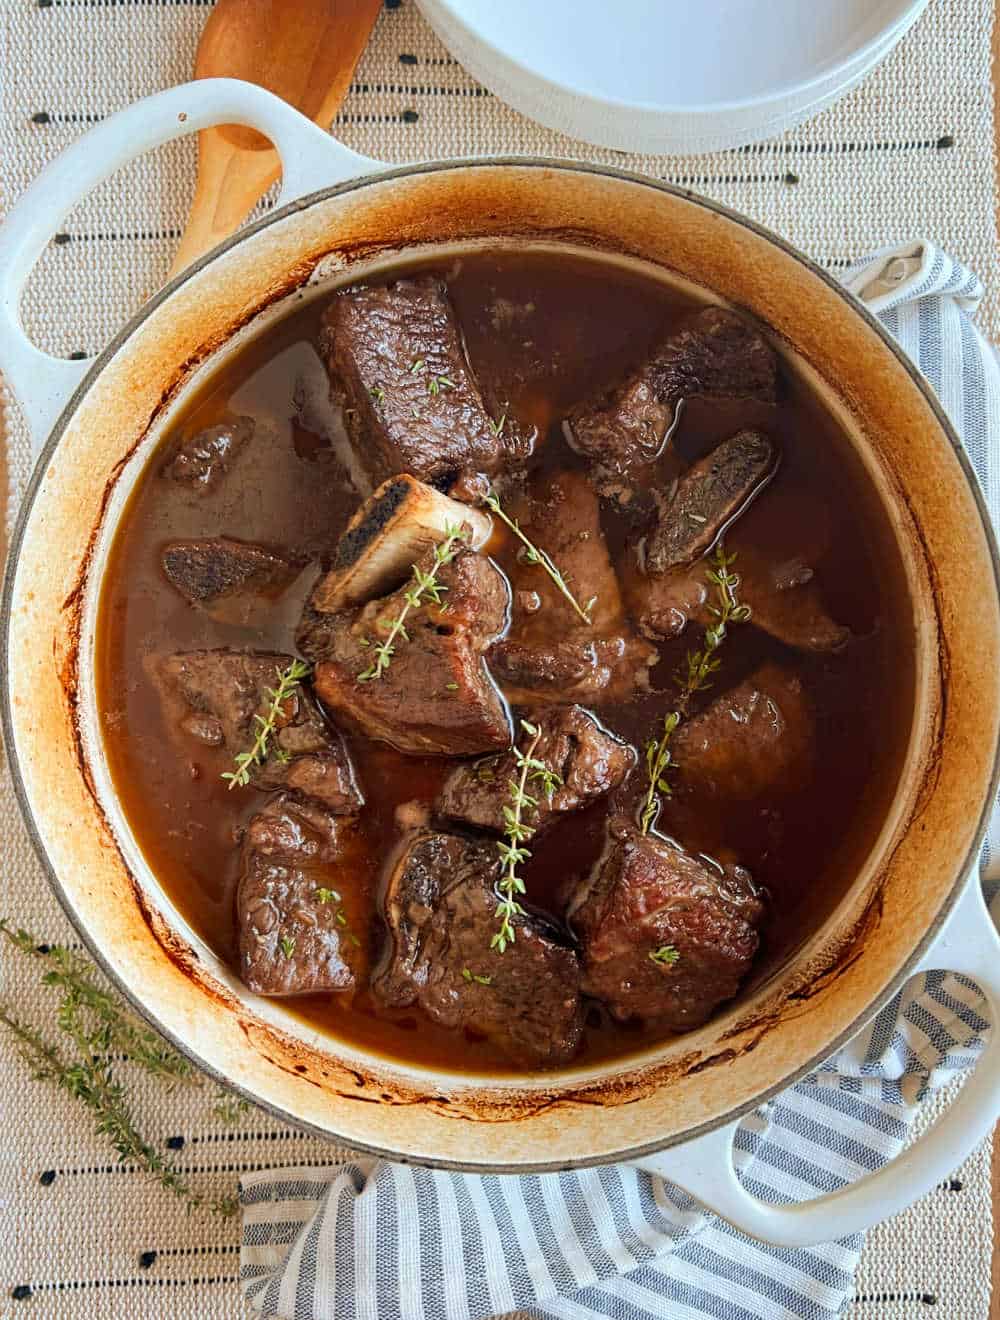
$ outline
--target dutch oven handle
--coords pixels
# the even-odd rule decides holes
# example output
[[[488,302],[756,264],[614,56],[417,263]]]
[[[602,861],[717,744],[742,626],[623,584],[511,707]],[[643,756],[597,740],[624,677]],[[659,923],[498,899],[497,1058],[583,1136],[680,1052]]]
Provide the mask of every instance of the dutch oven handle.
[[[980,1143],[1000,1116],[1000,938],[984,902],[978,870],[969,879],[944,928],[915,970],[947,969],[961,973],[975,980],[987,998],[992,1029],[978,1062],[950,1107],[925,1133],[881,1169],[835,1191],[801,1203],[767,1204],[748,1192],[739,1181],[733,1163],[733,1142],[739,1120],[687,1143],[635,1162],[638,1167],[673,1181],[740,1230],[768,1244],[783,1247],[804,1247],[832,1241],[864,1230],[909,1206],[952,1173]]]
[[[57,359],[35,347],[25,335],[20,316],[20,299],[31,269],[67,215],[94,187],[140,154],[187,133],[222,124],[239,124],[257,129],[273,143],[282,160],[283,175],[278,207],[325,186],[386,168],[384,164],[363,156],[342,145],[279,98],[255,85],[232,79],[205,79],[178,86],[139,101],[97,124],[47,165],[11,210],[0,230],[0,366],[28,418],[36,454],[57,419],[94,361]]]

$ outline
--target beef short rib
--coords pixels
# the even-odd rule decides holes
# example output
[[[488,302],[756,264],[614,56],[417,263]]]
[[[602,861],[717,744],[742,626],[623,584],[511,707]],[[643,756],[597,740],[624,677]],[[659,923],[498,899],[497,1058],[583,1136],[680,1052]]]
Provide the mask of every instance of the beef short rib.
[[[255,424],[253,418],[241,416],[229,421],[202,429],[181,442],[176,448],[164,468],[164,475],[197,493],[204,494],[215,490],[237,459],[254,432]]]
[[[509,634],[490,652],[489,663],[510,700],[519,704],[580,701],[589,705],[625,700],[648,687],[648,672],[657,652],[635,634],[626,617],[620,589],[603,533],[597,496],[582,473],[570,470],[540,475],[530,480],[524,495],[505,501],[525,532],[554,561],[581,606],[592,600],[590,625],[581,619],[543,570],[520,553],[506,555],[503,562],[515,593],[532,593],[539,602],[534,610],[515,609]]]
[[[367,956],[367,928],[355,928],[359,914],[354,913],[349,899],[355,871],[365,858],[356,823],[337,816],[319,806],[281,794],[251,818],[244,835],[236,902],[241,978],[253,992],[271,996],[287,996],[324,991],[350,990],[362,979]]]
[[[437,581],[443,590],[441,606],[429,601],[406,613],[406,638],[398,634],[391,663],[378,678],[360,678],[372,665],[374,644],[388,635],[389,627],[405,607],[409,586],[364,606],[326,615],[307,608],[297,639],[305,654],[315,661],[315,691],[326,707],[363,734],[388,742],[403,752],[427,755],[474,755],[510,747],[511,731],[508,711],[484,664],[483,653],[506,626],[510,592],[506,580],[486,557],[464,548],[437,572]],[[434,567],[433,551],[418,564],[428,574]]]
[[[579,453],[598,463],[603,478],[624,477],[634,468],[653,461],[660,454],[681,400],[699,397],[719,399],[751,399],[773,404],[777,393],[777,367],[775,355],[761,333],[753,325],[729,310],[712,306],[700,311],[686,327],[668,337],[632,375],[610,392],[580,405],[568,416],[565,426],[568,442]]]
[[[288,586],[298,572],[298,567],[287,559],[261,546],[224,537],[171,541],[164,546],[161,556],[163,571],[176,590],[190,603],[222,622],[246,624],[261,601],[273,600]]]
[[[688,470],[680,479],[671,500],[661,500],[657,525],[648,540],[645,557],[645,569],[651,576],[689,565],[711,547],[722,530],[745,506],[774,469],[775,449],[760,432],[745,430],[726,440]]]
[[[335,398],[342,402],[347,431],[373,482],[404,472],[445,489],[458,474],[495,470],[501,459],[501,443],[470,367],[444,284],[434,276],[419,276],[380,286],[355,287],[335,294],[325,312],[321,346]]]
[[[763,906],[748,873],[742,867],[716,868],[656,834],[642,835],[633,824],[619,817],[610,822],[608,844],[594,871],[570,907],[569,920],[581,943],[584,992],[603,1001],[617,1020],[636,1018],[679,1032],[700,1026],[720,1003],[734,997],[756,954]]]
[[[271,703],[268,692],[277,686],[279,674],[289,666],[293,657],[282,654],[246,653],[222,649],[178,653],[160,660],[155,668],[169,723],[185,737],[226,751],[227,769],[232,769],[232,758],[251,747],[257,734],[256,717],[265,715]],[[299,686],[287,700],[265,763],[252,768],[252,785],[262,789],[286,788],[318,802],[332,812],[347,814],[358,811],[363,803],[342,739],[323,717],[306,686]]]
[[[537,774],[529,776],[527,790],[537,803],[529,821],[536,833],[559,816],[581,809],[618,787],[636,761],[634,749],[604,729],[592,715],[576,705],[528,712],[525,717],[539,729],[540,736],[531,757],[559,776],[560,783],[550,797],[543,792]],[[504,808],[510,804],[510,781],[518,775],[518,763],[511,752],[458,766],[443,786],[436,808],[440,815],[471,827],[504,833]],[[523,730],[518,740],[521,751],[525,753],[534,736]]]
[[[331,552],[329,570],[318,580],[309,600],[314,610],[329,614],[347,606],[361,604],[396,588],[412,574],[412,565],[432,546],[443,543],[455,527],[464,529],[467,544],[476,550],[489,539],[493,523],[488,515],[459,502],[405,473],[382,483],[356,511]]]
[[[786,791],[804,783],[812,762],[814,722],[810,706],[798,677],[769,662],[729,691],[716,697],[701,713],[681,723],[672,740],[672,751],[677,769],[675,779],[678,792],[723,801],[748,801],[774,791]]]
[[[391,936],[387,962],[371,982],[376,998],[388,1007],[403,1008],[416,1003],[440,1025],[487,1037],[518,1063],[557,1065],[573,1057],[582,1032],[578,961],[575,952],[558,938],[545,920],[530,914],[513,919],[517,936],[502,955],[490,949],[491,940],[498,926],[496,885],[501,871],[496,844],[443,833],[419,832],[407,841],[391,870],[385,901],[385,918]]]

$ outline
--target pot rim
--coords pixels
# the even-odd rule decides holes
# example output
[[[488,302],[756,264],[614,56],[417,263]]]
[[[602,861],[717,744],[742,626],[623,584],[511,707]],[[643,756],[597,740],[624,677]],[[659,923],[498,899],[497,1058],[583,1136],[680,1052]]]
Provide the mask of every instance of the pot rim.
[[[613,1153],[551,1162],[481,1164],[424,1156],[417,1159],[407,1152],[361,1142],[305,1119],[230,1079],[202,1058],[197,1049],[164,1027],[109,964],[101,948],[75,910],[46,851],[24,783],[16,746],[7,669],[15,577],[29,518],[48,463],[58,447],[74,412],[102,371],[148,317],[182,285],[196,278],[219,256],[265,229],[320,202],[394,179],[461,169],[532,168],[602,176],[664,192],[738,224],[793,258],[843,300],[891,352],[924,399],[954,451],[978,515],[992,564],[994,592],[1000,602],[1000,553],[987,505],[967,452],[928,381],[871,311],[822,266],[774,231],[738,211],[687,188],[613,166],[557,158],[504,155],[419,162],[364,175],[308,193],[244,227],[192,263],[141,306],[96,357],[62,409],[32,468],[11,536],[0,599],[0,728],[6,748],[12,784],[29,839],[61,908],[98,967],[131,1008],[201,1072],[263,1110],[303,1132],[393,1162],[478,1174],[518,1174],[554,1172],[637,1160],[695,1140],[739,1120],[796,1083],[853,1038],[910,979],[953,910],[969,870],[979,854],[1000,785],[1000,741],[994,748],[990,779],[975,828],[974,839],[958,867],[947,897],[905,962],[877,996],[829,1043],[765,1090],[716,1117],[669,1138],[622,1149]]]

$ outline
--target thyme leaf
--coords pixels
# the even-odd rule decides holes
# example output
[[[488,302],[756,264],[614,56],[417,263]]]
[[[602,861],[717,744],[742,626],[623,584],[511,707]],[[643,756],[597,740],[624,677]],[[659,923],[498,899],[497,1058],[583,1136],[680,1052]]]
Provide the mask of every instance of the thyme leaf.
[[[242,1097],[228,1092],[219,1086],[216,1101],[212,1107],[212,1114],[228,1126],[236,1126],[251,1109],[250,1103]]]
[[[472,973],[468,967],[462,969],[462,977],[468,982],[473,982],[485,986],[491,985],[492,981],[492,976],[488,975]]]
[[[597,601],[596,596],[590,598],[586,605],[581,605],[569,587],[563,575],[547,552],[534,544],[522,530],[517,520],[508,515],[502,508],[498,495],[492,489],[485,497],[485,503],[495,515],[501,519],[522,543],[527,551],[526,558],[528,563],[540,565],[548,575],[559,591],[582,620],[590,626],[593,622],[592,613]]]
[[[31,1066],[33,1079],[52,1083],[81,1103],[91,1112],[97,1132],[107,1138],[122,1163],[134,1164],[184,1202],[188,1210],[220,1207],[216,1212],[228,1215],[235,1212],[235,1202],[227,1198],[224,1210],[221,1203],[207,1203],[203,1196],[195,1192],[182,1172],[139,1133],[123,1084],[114,1077],[109,1063],[100,1055],[108,1047],[101,1030],[89,1031],[81,1022],[78,1002],[71,995],[64,1000],[59,1012],[59,1024],[76,1048],[76,1058],[69,1059],[37,1031],[18,1020],[4,1008],[0,1006],[0,1021],[16,1038],[22,1057]]]
[[[238,753],[234,758],[235,771],[223,772],[221,777],[228,783],[229,789],[249,786],[254,767],[264,763],[272,749],[279,760],[288,760],[281,748],[271,748],[271,741],[276,731],[278,720],[284,710],[285,705],[302,681],[310,672],[310,666],[295,658],[285,670],[276,669],[278,681],[277,688],[266,688],[269,704],[265,715],[255,714],[254,719],[257,730],[253,743],[249,749]]]
[[[452,561],[471,533],[466,525],[446,524],[444,540],[435,546],[433,563],[429,572],[425,572],[416,564],[412,565],[412,584],[404,593],[404,604],[395,619],[378,619],[379,625],[388,631],[386,637],[372,648],[374,658],[370,666],[356,676],[359,682],[378,681],[390,666],[395,653],[397,637],[408,642],[409,636],[405,627],[405,622],[411,610],[415,610],[427,601],[443,606],[442,595],[448,588],[436,580],[440,569]]]
[[[530,740],[524,753],[515,743],[512,752],[518,772],[509,782],[511,803],[503,807],[504,832],[506,839],[497,842],[502,864],[501,876],[497,884],[498,904],[494,914],[502,920],[500,926],[492,938],[490,947],[502,955],[517,937],[512,918],[525,913],[516,896],[525,892],[524,881],[518,873],[518,867],[530,859],[531,853],[525,845],[535,832],[526,822],[525,814],[538,808],[538,799],[527,792],[528,781],[539,783],[546,797],[550,797],[562,783],[562,777],[533,755],[541,738],[541,729],[522,718],[521,727]]]
[[[679,951],[672,945],[667,944],[650,951],[648,956],[651,961],[661,966],[671,966],[679,961],[680,957]]]

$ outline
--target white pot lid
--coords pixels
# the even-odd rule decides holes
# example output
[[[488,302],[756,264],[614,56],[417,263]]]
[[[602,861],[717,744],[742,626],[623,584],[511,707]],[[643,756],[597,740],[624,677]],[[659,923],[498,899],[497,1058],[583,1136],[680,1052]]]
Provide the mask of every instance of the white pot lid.
[[[546,125],[605,146],[634,151],[681,152],[739,145],[790,126],[843,94],[889,52],[919,14],[928,0],[543,0],[420,0],[423,12],[455,57],[476,77],[508,103]]]

